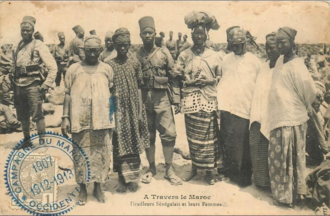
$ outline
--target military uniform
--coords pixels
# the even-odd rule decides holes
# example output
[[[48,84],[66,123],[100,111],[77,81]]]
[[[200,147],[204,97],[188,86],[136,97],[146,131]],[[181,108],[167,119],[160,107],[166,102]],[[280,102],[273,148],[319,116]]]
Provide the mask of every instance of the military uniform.
[[[169,50],[171,55],[173,59],[176,59],[177,53],[178,52],[177,45],[176,41],[169,39],[170,40],[166,41],[166,48]]]
[[[79,62],[83,59],[84,59],[84,53],[82,49],[84,45],[83,40],[77,36],[70,42],[70,44],[69,49],[71,57],[72,57],[71,64]],[[76,33],[79,31],[83,31],[82,27],[78,25],[74,27],[73,28],[72,30]]]
[[[61,78],[62,73],[63,75],[63,79],[65,79],[65,75],[68,68],[68,63],[70,54],[69,51],[68,47],[64,45],[59,44],[55,46],[54,45],[53,55],[56,61],[58,69],[57,75],[55,80],[56,86],[60,86]]]

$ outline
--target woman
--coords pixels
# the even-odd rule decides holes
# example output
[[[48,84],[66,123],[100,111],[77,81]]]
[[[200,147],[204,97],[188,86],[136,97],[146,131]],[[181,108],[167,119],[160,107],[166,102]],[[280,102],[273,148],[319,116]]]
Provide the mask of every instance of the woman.
[[[305,172],[306,166],[305,155],[306,135],[308,115],[307,109],[309,109],[316,96],[316,89],[312,78],[302,59],[298,58],[294,51],[295,47],[294,40],[297,32],[293,29],[288,27],[283,27],[278,30],[276,37],[277,48],[282,56],[277,61],[273,72],[269,96],[268,115],[268,133],[266,137],[270,136],[269,153],[269,170],[271,184],[271,188],[275,204],[281,204],[293,206],[306,194]]]
[[[127,54],[131,44],[129,31],[125,28],[118,28],[115,32],[112,38],[117,53],[117,57],[106,62],[111,66],[114,72],[114,82],[113,93],[116,106],[115,117],[116,124],[115,131],[113,138],[113,143],[114,171],[118,173],[118,180],[119,186],[116,191],[122,193],[128,189],[132,192],[135,192],[138,188],[141,163],[139,154],[149,147],[149,134],[147,124],[146,113],[142,104],[142,96],[140,88],[142,84],[142,72],[140,64],[136,61],[128,57]]]
[[[221,60],[215,52],[205,47],[205,42],[208,36],[209,28],[218,29],[219,26],[213,16],[200,13],[205,15],[207,19],[195,20],[189,20],[190,17],[199,17],[188,14],[185,18],[186,23],[192,30],[192,38],[194,45],[190,48],[183,51],[179,56],[173,72],[182,76],[183,82],[181,108],[181,112],[185,114],[185,118],[186,130],[192,162],[192,169],[190,175],[182,180],[189,181],[197,174],[197,169],[206,170],[206,180],[212,186],[215,182],[212,171],[217,167],[222,165],[221,161],[222,157],[220,157],[222,152],[219,147],[217,136],[218,128],[216,111],[217,109],[217,94],[216,87],[221,69],[220,64]],[[209,22],[202,22],[204,20]]]
[[[268,99],[269,89],[272,75],[276,62],[280,55],[276,47],[276,34],[273,32],[266,36],[266,42],[265,47],[267,55],[269,60],[262,65],[260,74],[258,76],[255,89],[253,94],[253,98],[251,106],[250,123],[250,134],[249,139],[250,143],[251,157],[253,172],[253,177],[255,185],[261,189],[268,189],[270,185],[268,165],[268,147],[269,141],[260,130],[266,124],[265,119],[266,108]]]

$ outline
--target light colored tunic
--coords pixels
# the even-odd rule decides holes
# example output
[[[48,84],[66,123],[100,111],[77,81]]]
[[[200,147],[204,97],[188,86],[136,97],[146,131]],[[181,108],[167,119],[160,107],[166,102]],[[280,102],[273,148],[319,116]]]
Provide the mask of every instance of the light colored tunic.
[[[261,68],[261,63],[259,59],[251,53],[248,52],[241,56],[231,53],[225,56],[222,65],[222,77],[219,84],[217,88],[218,92],[218,109],[220,110],[229,112],[234,115],[238,116],[245,119],[250,119],[250,112],[252,99],[257,78]]]
[[[113,128],[115,125],[114,120],[111,121],[112,116],[110,116],[110,106],[114,105],[109,103],[111,94],[109,89],[113,86],[113,71],[110,66],[102,62],[95,66],[86,65],[82,60],[82,62],[76,63],[70,66],[65,77],[65,90],[67,94],[70,94],[71,98],[70,116],[71,122],[71,129],[72,133],[79,133],[80,131],[89,129],[93,130],[97,130]]]

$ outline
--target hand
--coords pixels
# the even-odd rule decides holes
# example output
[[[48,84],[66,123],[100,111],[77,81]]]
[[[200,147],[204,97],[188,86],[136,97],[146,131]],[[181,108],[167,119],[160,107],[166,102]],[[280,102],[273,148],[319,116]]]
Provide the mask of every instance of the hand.
[[[174,104],[174,106],[175,114],[179,114],[181,110],[181,105],[179,104]]]
[[[47,91],[48,91],[49,88],[50,87],[45,84],[42,84],[40,87],[40,91],[43,93]]]
[[[197,79],[196,82],[196,86],[201,87],[202,87],[206,86],[207,82],[205,81],[208,81],[204,78],[199,78],[201,79]]]
[[[71,133],[71,126],[69,118],[63,118],[62,121],[61,128],[63,136],[68,137],[68,133]]]

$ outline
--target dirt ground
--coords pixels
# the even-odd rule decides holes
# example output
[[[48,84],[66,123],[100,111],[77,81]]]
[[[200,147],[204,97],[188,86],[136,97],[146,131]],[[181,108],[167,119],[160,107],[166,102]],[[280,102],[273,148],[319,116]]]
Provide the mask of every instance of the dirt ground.
[[[130,215],[167,215],[171,214],[180,215],[232,215],[237,214],[252,215],[312,215],[315,213],[306,207],[296,207],[293,209],[275,206],[272,202],[271,193],[257,189],[254,185],[244,188],[240,188],[233,183],[229,182],[221,181],[212,186],[208,185],[204,180],[204,173],[200,172],[192,181],[186,182],[180,186],[172,186],[164,177],[164,159],[162,155],[162,149],[159,138],[157,136],[156,149],[157,174],[150,184],[146,184],[140,183],[140,188],[136,193],[128,192],[122,194],[116,193],[117,183],[117,173],[112,173],[109,180],[102,186],[105,193],[106,203],[99,203],[92,195],[93,185],[88,186],[88,203],[84,206],[77,206],[67,215],[119,215],[123,214]],[[1,177],[3,174],[6,160],[12,149],[22,137],[22,133],[11,133],[13,134],[0,135],[0,147],[1,157],[0,157]],[[3,215],[29,215],[22,210],[12,210],[10,198],[5,188],[4,179],[0,177],[0,213]],[[185,133],[184,118],[182,114],[176,115],[177,139],[177,146],[188,153],[188,146]],[[177,173],[180,177],[186,176],[190,169],[190,161],[182,159],[180,155],[174,154],[174,166]],[[58,188],[58,198],[66,197],[68,189],[68,187],[74,187],[74,181],[71,185]],[[58,164],[73,168],[73,164],[68,165],[66,159],[60,159]],[[147,161],[144,153],[141,158],[144,169],[144,173],[147,168]],[[188,199],[192,195],[199,196],[207,196],[208,200],[194,199]],[[160,199],[160,196],[179,196],[173,200]],[[136,206],[142,202],[147,203],[154,206]],[[47,128],[54,132],[60,132],[60,128]],[[218,206],[204,206],[206,203],[214,203]],[[165,206],[168,204],[173,204],[172,202],[178,206]],[[182,196],[188,197],[182,200]]]

